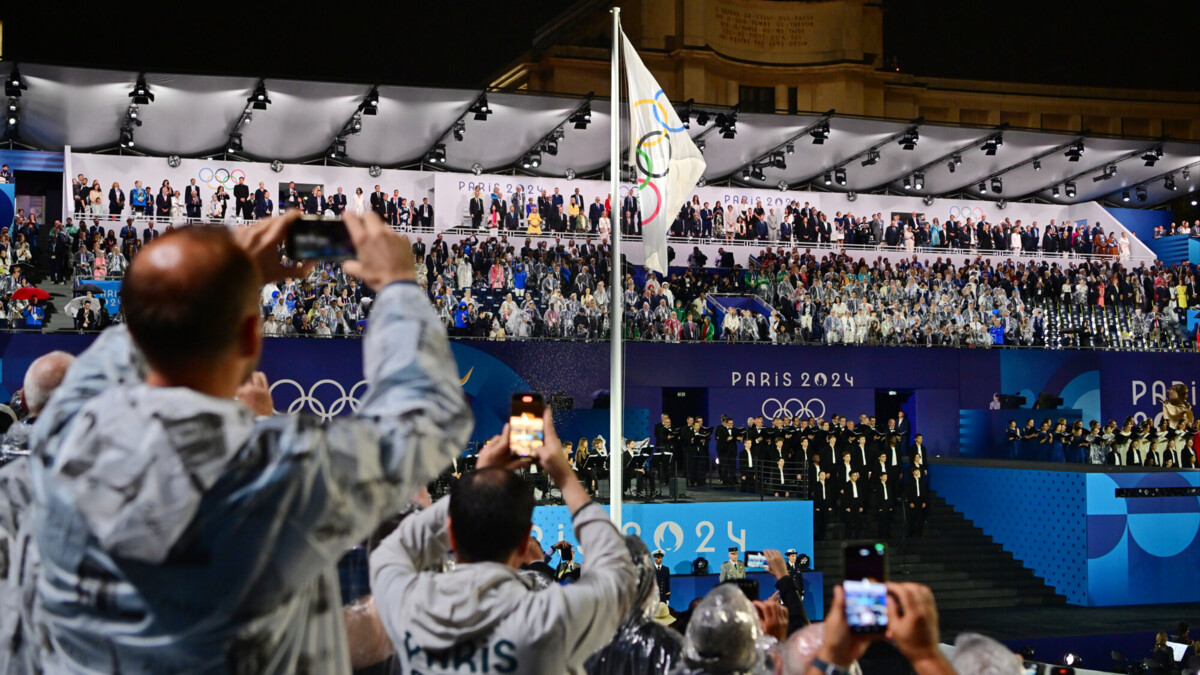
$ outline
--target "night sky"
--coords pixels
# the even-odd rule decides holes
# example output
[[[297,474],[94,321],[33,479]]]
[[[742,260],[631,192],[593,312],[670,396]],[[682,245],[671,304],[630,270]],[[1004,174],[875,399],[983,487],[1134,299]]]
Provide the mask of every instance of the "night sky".
[[[4,24],[4,59],[9,60],[133,70],[463,87],[480,86],[529,47],[535,31],[569,4],[563,0],[509,0],[482,2],[355,1],[334,3],[326,13],[281,9],[279,2],[260,8],[236,0],[226,3],[156,3],[136,12],[135,3],[95,4],[80,10],[51,8],[32,2],[6,2],[0,8]],[[1103,12],[1101,2],[989,2],[985,0],[885,0],[885,51],[906,72],[920,75],[1117,87],[1137,87],[1200,91],[1200,8],[1194,0],[1165,0],[1115,4],[1120,12]]]

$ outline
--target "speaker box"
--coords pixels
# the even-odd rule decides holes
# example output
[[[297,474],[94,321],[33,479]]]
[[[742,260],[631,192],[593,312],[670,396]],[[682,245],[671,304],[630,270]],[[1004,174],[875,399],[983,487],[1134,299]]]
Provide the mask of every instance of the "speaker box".
[[[685,497],[687,490],[687,482],[686,478],[680,477],[669,479],[669,493],[672,498]]]

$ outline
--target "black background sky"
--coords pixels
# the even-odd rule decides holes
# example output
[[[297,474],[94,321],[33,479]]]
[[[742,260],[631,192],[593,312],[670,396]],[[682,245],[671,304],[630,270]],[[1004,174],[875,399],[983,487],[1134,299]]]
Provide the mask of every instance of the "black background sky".
[[[62,4],[16,0],[0,3],[6,60],[137,70],[464,87],[480,86],[529,47],[534,31],[569,4],[566,0],[421,1],[417,0],[321,2],[321,11],[306,9],[306,4],[165,2],[138,7],[136,3]],[[989,2],[985,0],[885,0],[885,52],[897,59],[903,71],[920,75],[1046,83],[1200,91],[1200,0],[1144,0],[1140,2]]]

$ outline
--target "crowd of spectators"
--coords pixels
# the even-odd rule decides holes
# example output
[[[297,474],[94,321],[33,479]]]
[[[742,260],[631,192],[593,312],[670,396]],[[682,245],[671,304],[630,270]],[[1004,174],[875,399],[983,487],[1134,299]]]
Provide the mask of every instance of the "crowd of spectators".
[[[1160,227],[1156,226],[1153,232],[1153,236],[1155,239],[1163,237],[1178,235],[1200,236],[1200,220],[1197,220],[1190,224],[1185,220],[1181,220],[1178,224],[1172,222],[1167,226]]]

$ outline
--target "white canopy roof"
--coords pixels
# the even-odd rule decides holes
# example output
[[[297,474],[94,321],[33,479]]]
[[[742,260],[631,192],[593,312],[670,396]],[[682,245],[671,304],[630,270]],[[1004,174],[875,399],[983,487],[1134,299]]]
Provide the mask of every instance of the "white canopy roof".
[[[1125,206],[1154,206],[1200,185],[1200,143],[1125,138],[837,116],[829,116],[830,136],[824,144],[816,145],[806,131],[827,117],[812,113],[795,115],[739,113],[736,138],[723,139],[712,121],[703,127],[692,118],[690,134],[705,141],[706,181],[763,187],[786,181],[790,187],[915,195],[948,196],[966,192],[980,199],[1036,199],[1063,205],[1101,199],[1120,203],[1124,189],[1134,198]],[[585,100],[575,97],[498,92],[486,93],[492,113],[485,122],[466,112],[482,92],[474,90],[379,86],[378,115],[363,117],[361,131],[347,137],[345,163],[399,168],[419,164],[438,141],[446,144],[446,162],[435,167],[468,172],[476,162],[488,173],[511,171],[557,177],[571,169],[581,176],[600,173],[607,167],[608,103],[597,99],[591,107],[591,125],[580,131],[566,120]],[[27,86],[20,99],[19,141],[46,150],[102,151],[116,149],[138,73],[20,64],[20,74]],[[145,78],[156,100],[139,108],[140,125],[134,129],[137,152],[155,155],[207,156],[222,154],[258,81],[247,78],[145,73]],[[267,110],[254,111],[252,124],[241,127],[243,151],[236,156],[254,160],[325,161],[326,151],[373,87],[365,84],[272,80],[265,83],[272,103]],[[794,140],[794,154],[785,155],[786,168],[763,167],[764,180],[742,178],[742,169]],[[559,126],[564,132],[556,157],[543,152],[539,167],[521,168],[520,159]],[[914,126],[920,136],[914,150],[905,151],[896,140]],[[846,170],[846,184],[825,186],[823,175],[839,167]],[[1067,161],[1065,146],[1082,138],[1085,150],[1078,162]],[[905,189],[902,181],[920,169],[924,176],[923,190]],[[1001,131],[1004,144],[992,156],[980,147]],[[449,132],[460,117],[466,123],[462,141],[457,143]],[[1141,155],[1161,147],[1162,155],[1153,166],[1146,166]],[[1118,171],[1110,180],[1092,181],[1112,164]],[[867,150],[881,153],[875,165],[862,166]],[[957,152],[963,160],[952,173],[947,166]],[[1146,187],[1146,202],[1136,200],[1137,186]],[[1004,189],[997,195],[990,183],[997,176]],[[1067,197],[1066,181],[1075,182],[1075,197]],[[1175,193],[1164,186],[1169,174],[1178,188]],[[0,72],[9,73],[14,64],[0,62]],[[727,110],[698,105],[713,114]],[[977,190],[981,181],[988,182],[985,194]]]

